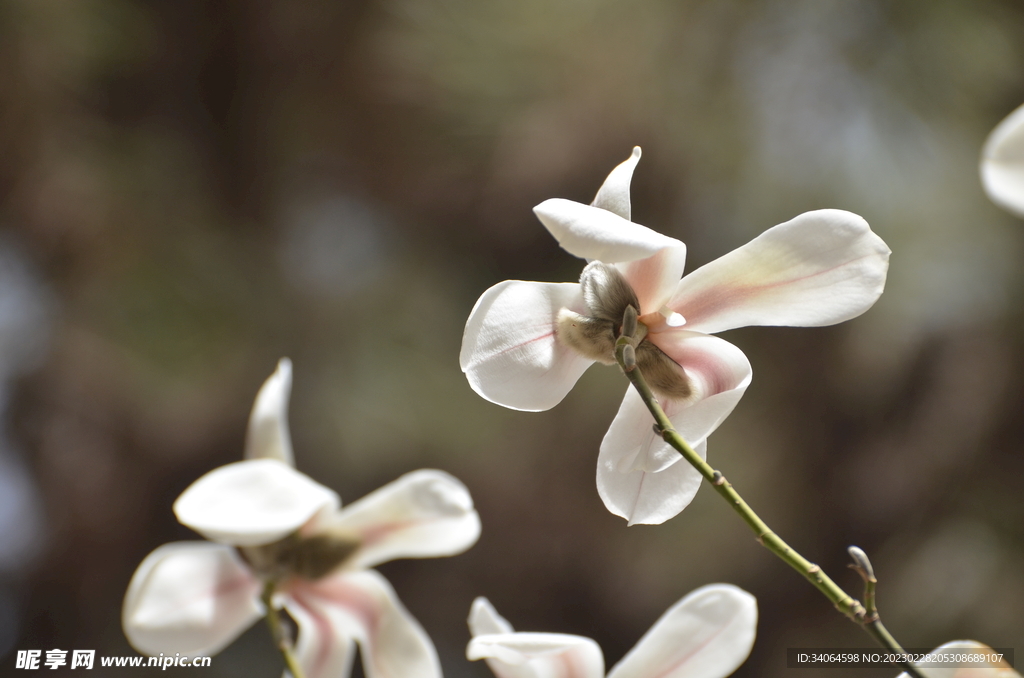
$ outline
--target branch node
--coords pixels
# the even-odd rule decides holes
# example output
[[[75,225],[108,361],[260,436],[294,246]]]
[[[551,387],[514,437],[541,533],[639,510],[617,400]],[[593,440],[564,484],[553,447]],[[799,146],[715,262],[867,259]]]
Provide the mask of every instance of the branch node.
[[[714,486],[719,486],[723,485],[727,482],[724,476],[719,470],[714,470],[712,482]]]

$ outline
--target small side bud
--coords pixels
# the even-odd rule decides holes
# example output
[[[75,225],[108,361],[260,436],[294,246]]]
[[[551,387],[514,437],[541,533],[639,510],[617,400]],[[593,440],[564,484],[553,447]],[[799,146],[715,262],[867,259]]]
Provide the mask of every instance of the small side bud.
[[[627,305],[623,315],[623,318],[621,332],[621,336],[631,338],[635,336],[637,328],[638,316],[636,308],[632,305]]]
[[[636,357],[635,350],[632,345],[627,344],[622,347],[622,354],[624,367],[625,371],[630,372],[636,367]]]
[[[872,565],[866,553],[858,547],[854,546],[850,546],[847,551],[854,562],[848,566],[858,572],[865,582],[877,582],[875,577]]]

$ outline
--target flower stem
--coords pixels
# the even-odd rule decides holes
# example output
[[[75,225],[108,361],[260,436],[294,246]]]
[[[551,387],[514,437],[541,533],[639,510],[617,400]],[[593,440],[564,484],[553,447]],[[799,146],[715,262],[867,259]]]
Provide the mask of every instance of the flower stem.
[[[305,678],[304,674],[293,651],[292,644],[281,620],[278,610],[273,606],[272,601],[275,585],[274,581],[270,581],[265,584],[261,597],[267,611],[266,620],[274,641],[282,655],[287,669],[293,678]]]
[[[874,610],[874,618],[869,618],[865,609],[860,602],[849,595],[816,565],[803,557],[778,536],[750,507],[720,472],[714,469],[694,451],[690,445],[676,432],[653,392],[633,360],[628,360],[633,349],[631,337],[621,335],[616,344],[616,359],[621,369],[636,389],[655,420],[655,429],[662,439],[679,452],[713,487],[756,534],[757,541],[797,571],[825,596],[841,612],[860,626],[882,646],[896,653],[904,653],[903,649],[887,631]],[[902,661],[901,665],[913,678],[925,678],[911,662]],[[870,605],[874,605],[872,585]]]

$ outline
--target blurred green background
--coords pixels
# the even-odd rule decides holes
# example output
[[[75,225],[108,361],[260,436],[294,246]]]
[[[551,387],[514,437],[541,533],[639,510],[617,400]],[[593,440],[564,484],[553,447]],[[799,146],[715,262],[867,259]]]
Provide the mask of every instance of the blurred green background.
[[[466,617],[473,597],[485,594],[517,628],[595,637],[612,666],[671,604],[697,585],[732,582],[757,595],[762,616],[755,650],[736,676],[787,676],[786,647],[870,647],[869,638],[758,544],[725,504],[705,486],[689,509],[662,527],[630,527],[604,510],[594,485],[597,450],[627,383],[614,369],[593,367],[559,407],[539,415],[505,410],[475,396],[458,368],[461,331],[477,295],[501,279],[574,281],[582,264],[558,248],[530,210],[550,196],[588,202],[609,170],[639,144],[645,152],[633,182],[633,219],[688,243],[691,270],[806,210],[837,207],[861,214],[894,250],[886,293],[867,315],[823,329],[751,328],[724,335],[748,353],[756,376],[736,411],[710,441],[709,456],[781,535],[859,597],[859,579],[845,568],[847,544],[869,552],[880,579],[879,604],[890,630],[909,648],[967,637],[1024,652],[1024,396],[1023,223],[987,202],[977,180],[977,158],[988,130],[1024,100],[1024,6],[1015,0],[301,0],[1,0],[0,22],[0,673],[12,672],[14,649],[96,649],[99,655],[130,654],[119,620],[121,598],[136,564],[162,542],[195,537],[173,519],[171,502],[198,475],[241,456],[248,407],[281,355],[296,364],[291,420],[298,467],[351,501],[412,469],[440,467],[467,483],[485,525],[479,544],[458,558],[388,563],[381,568],[437,645],[447,676],[489,676],[485,664],[465,661]],[[205,677],[278,676],[280,662],[259,624],[202,670]],[[828,676],[895,676],[895,669],[829,670]]]

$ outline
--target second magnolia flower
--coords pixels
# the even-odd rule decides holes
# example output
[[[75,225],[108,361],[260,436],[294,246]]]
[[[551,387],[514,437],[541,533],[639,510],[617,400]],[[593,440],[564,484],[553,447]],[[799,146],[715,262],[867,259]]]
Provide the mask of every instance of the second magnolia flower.
[[[629,185],[641,151],[637,147],[629,159],[612,170],[590,206],[564,199],[546,200],[533,211],[568,253],[590,260],[578,283],[504,281],[483,293],[467,320],[460,359],[472,388],[487,400],[516,410],[543,411],[559,403],[587,368],[596,361],[615,362],[609,350],[619,333],[624,309],[631,304],[637,309],[643,342],[637,347],[638,364],[651,381],[675,429],[704,457],[707,438],[730,413],[751,381],[751,367],[741,349],[711,334],[749,325],[820,326],[835,324],[860,315],[876,301],[884,287],[890,250],[861,217],[838,209],[809,212],[772,228],[746,245],[682,277],[687,247],[682,243],[631,221]],[[702,477],[652,431],[653,420],[638,394],[630,388],[602,443],[598,460],[597,487],[608,510],[634,523],[660,524],[678,513],[693,499]]]
[[[246,459],[211,471],[187,488],[173,506],[179,521],[211,540],[165,543],[146,557],[133,576],[123,604],[123,629],[133,647],[145,654],[211,655],[220,651],[266,613],[261,599],[273,590],[273,606],[285,608],[299,626],[295,655],[307,678],[343,678],[349,675],[356,642],[360,646],[365,673],[372,678],[441,678],[440,664],[430,638],[399,601],[388,581],[371,567],[393,559],[457,555],[474,544],[480,534],[480,522],[467,489],[456,478],[438,470],[411,472],[343,508],[337,493],[294,469],[287,417],[292,367],[286,358],[260,390],[252,411],[246,443]]]

